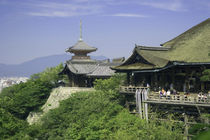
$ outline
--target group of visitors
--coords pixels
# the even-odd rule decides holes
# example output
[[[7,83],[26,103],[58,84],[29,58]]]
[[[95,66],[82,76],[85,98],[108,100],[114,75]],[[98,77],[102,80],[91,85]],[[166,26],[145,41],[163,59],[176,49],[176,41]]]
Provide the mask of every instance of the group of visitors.
[[[176,95],[179,93],[173,88],[173,84],[171,82],[170,87],[165,86],[167,87],[165,88],[163,88],[159,87],[159,91],[160,97],[164,97],[169,96],[172,94],[172,95]]]
[[[208,99],[208,98],[207,94],[205,94],[201,92],[198,94],[198,101],[204,101]]]

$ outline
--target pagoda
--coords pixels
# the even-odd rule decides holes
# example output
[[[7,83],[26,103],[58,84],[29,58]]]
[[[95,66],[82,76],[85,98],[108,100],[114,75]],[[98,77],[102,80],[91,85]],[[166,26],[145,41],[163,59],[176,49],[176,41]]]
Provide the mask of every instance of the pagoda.
[[[70,47],[65,51],[71,53],[75,54],[74,55],[73,57],[72,55],[72,61],[77,60],[92,60],[89,58],[91,57],[86,54],[93,52],[97,50],[97,48],[89,46],[88,44],[83,41],[82,36],[82,21],[80,21],[80,37],[78,41],[74,46]]]
[[[113,75],[115,71],[110,68],[112,66],[116,66],[123,63],[121,62],[125,60],[123,59],[125,58],[113,59],[111,63],[109,60],[110,59],[101,61],[91,59],[89,55],[87,54],[97,50],[97,48],[93,47],[90,46],[83,41],[82,36],[82,23],[80,20],[80,37],[77,43],[73,46],[66,49],[66,52],[73,53],[74,55],[70,60],[66,61],[65,67],[64,68],[60,74],[65,74],[69,77],[69,82],[68,86],[73,87],[93,87],[94,81],[97,79],[104,79],[109,78]]]

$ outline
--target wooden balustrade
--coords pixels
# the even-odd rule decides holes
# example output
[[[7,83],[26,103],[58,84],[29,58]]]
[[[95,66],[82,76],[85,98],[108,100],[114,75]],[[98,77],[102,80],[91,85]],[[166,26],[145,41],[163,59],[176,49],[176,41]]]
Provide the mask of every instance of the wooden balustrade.
[[[184,95],[172,95],[160,96],[158,92],[150,92],[148,95],[147,101],[166,102],[171,103],[169,102],[182,103],[199,104],[206,104],[210,105],[210,97],[206,98],[208,97],[200,97],[196,94]],[[121,86],[120,89],[120,93],[135,94],[137,90],[147,89],[147,87],[143,87],[127,86]]]
[[[133,94],[138,90],[143,89],[147,89],[147,87],[142,87],[128,86],[120,86],[120,93],[132,93],[130,94],[134,93]]]
[[[197,97],[196,95],[190,96],[192,95],[170,95],[162,96],[155,94],[157,95],[152,95],[152,93],[150,93],[148,97],[148,100],[153,101],[151,100],[166,101],[172,101],[176,102],[189,103],[199,103],[206,104],[210,104],[210,99],[208,98]]]

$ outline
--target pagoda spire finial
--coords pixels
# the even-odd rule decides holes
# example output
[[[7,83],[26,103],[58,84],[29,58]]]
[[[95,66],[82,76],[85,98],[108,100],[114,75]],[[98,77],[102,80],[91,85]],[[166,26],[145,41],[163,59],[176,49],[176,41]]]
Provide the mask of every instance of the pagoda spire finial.
[[[82,38],[82,20],[80,20],[80,37],[79,39],[81,42]]]

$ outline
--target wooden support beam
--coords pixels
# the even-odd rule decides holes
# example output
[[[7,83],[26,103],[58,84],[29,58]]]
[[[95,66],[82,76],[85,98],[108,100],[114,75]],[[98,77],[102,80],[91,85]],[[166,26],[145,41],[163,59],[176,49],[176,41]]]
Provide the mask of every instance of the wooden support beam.
[[[185,128],[184,133],[184,138],[185,140],[189,140],[188,134],[189,136],[188,131],[189,128],[188,123],[188,117],[185,113],[184,116],[184,124]]]
[[[145,104],[145,118],[148,123],[148,104],[147,103],[143,103]],[[143,90],[144,92],[143,91],[144,96],[144,100],[145,102],[148,98],[148,95],[149,89],[145,89]]]
[[[188,103],[182,102],[184,103],[180,102],[174,102],[170,100],[168,101],[153,100],[148,100],[143,102],[147,103],[156,104],[161,104],[176,105],[191,106],[207,107],[210,107],[210,104],[206,104],[192,103]]]

